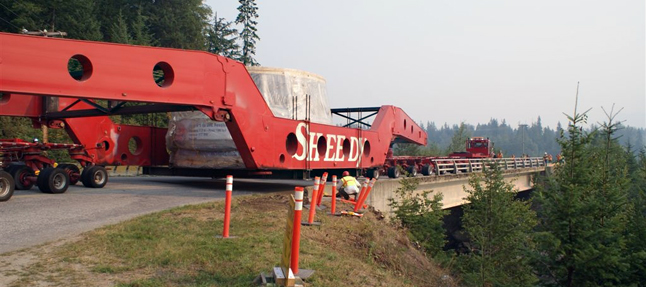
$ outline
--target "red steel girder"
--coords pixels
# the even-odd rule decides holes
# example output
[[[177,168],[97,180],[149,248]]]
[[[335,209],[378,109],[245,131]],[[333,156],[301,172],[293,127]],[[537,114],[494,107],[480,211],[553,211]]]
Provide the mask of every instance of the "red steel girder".
[[[381,166],[385,160],[389,145],[394,139],[419,144],[426,144],[426,133],[402,110],[393,106],[382,106],[369,130],[354,129],[280,118],[273,115],[243,64],[227,58],[204,52],[114,44],[0,33],[0,92],[5,94],[0,100],[0,115],[25,116],[35,118],[47,118],[47,113],[55,113],[68,107],[78,99],[93,99],[117,101],[129,101],[188,106],[195,107],[214,120],[225,121],[247,169],[295,169],[362,168]],[[66,128],[76,143],[84,144],[87,148],[96,147],[95,162],[108,164],[131,163],[126,143],[136,135],[145,147],[160,137],[151,135],[150,129],[141,129],[115,125],[105,117],[65,119]],[[84,66],[84,75],[73,78],[67,68],[71,57],[77,60]],[[165,82],[161,87],[153,80],[153,67],[161,67],[165,74]],[[138,160],[141,165],[154,164],[156,155],[142,151]],[[53,109],[41,99],[47,97],[60,97],[57,106]],[[69,110],[77,110],[90,105],[85,103],[75,105]]]

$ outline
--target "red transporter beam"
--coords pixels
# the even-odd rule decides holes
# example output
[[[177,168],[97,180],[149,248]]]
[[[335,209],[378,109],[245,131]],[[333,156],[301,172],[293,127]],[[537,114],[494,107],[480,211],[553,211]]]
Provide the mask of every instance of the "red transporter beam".
[[[132,164],[134,153],[128,152],[127,141],[137,136],[143,147],[135,158],[139,165],[155,164],[153,150],[146,147],[163,137],[146,128],[114,125],[107,117],[79,118],[90,114],[84,112],[92,103],[78,103],[78,99],[145,102],[157,104],[159,111],[198,109],[212,119],[226,123],[247,169],[284,169],[365,168],[381,166],[385,160],[389,145],[396,138],[410,143],[426,144],[426,133],[402,110],[393,106],[382,106],[369,131],[274,117],[243,64],[227,58],[200,51],[191,51],[39,37],[0,33],[0,91],[4,94],[0,100],[0,115],[24,116],[39,119],[50,126],[58,119],[65,119],[65,127],[75,142],[83,144],[89,149],[95,149],[96,162],[101,164]],[[68,72],[69,60],[77,60],[84,70],[76,76]],[[156,84],[153,74],[153,68],[164,72],[164,81]],[[59,96],[58,101],[44,101]]]

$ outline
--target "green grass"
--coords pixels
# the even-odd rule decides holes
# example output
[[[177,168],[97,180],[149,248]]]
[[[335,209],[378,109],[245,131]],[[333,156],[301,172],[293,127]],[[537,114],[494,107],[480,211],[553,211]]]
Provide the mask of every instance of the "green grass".
[[[227,239],[215,238],[222,233],[223,219],[223,208],[220,202],[181,207],[145,216],[84,234],[82,240],[64,245],[52,253],[45,266],[31,269],[31,278],[21,278],[19,286],[29,286],[38,280],[49,282],[56,286],[70,285],[64,278],[75,278],[74,283],[85,282],[90,284],[98,279],[122,286],[251,286],[253,281],[261,272],[269,273],[273,267],[278,265],[281,257],[288,204],[286,195],[266,195],[236,198],[233,202],[230,234],[236,238]],[[317,272],[306,282],[312,286],[433,286],[439,282],[446,286],[452,286],[439,279],[445,272],[427,260],[422,253],[414,249],[402,231],[394,229],[370,213],[362,218],[339,217],[317,214],[317,219],[323,223],[321,227],[302,227],[301,248],[299,265],[301,269],[313,269]],[[51,273],[59,276],[50,278]]]

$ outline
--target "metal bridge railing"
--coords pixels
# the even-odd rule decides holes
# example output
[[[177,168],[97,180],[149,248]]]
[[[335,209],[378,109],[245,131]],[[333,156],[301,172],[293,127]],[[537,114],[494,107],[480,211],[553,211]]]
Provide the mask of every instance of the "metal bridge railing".
[[[530,157],[528,158],[497,158],[475,159],[434,159],[430,161],[435,165],[434,174],[438,175],[447,174],[455,174],[466,173],[481,172],[484,165],[489,167],[496,163],[503,170],[512,170],[528,168],[543,167],[545,166],[545,162],[543,158],[539,157]]]

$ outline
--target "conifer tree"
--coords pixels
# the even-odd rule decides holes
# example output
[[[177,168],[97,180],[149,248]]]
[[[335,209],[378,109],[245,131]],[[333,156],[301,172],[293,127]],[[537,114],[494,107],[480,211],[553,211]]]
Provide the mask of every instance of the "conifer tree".
[[[566,159],[565,164],[556,166],[553,176],[549,177],[544,186],[537,186],[540,207],[539,246],[536,258],[536,267],[545,286],[583,286],[618,285],[629,266],[622,256],[626,218],[626,196],[628,184],[625,160],[614,135],[618,126],[611,111],[608,122],[601,125],[601,132],[586,133],[582,128],[587,119],[586,113],[578,114],[575,109],[575,114],[569,118],[568,133],[567,137],[562,134],[559,142]]]
[[[256,26],[258,21],[253,20],[258,17],[256,4],[254,0],[239,0],[240,6],[238,7],[239,13],[235,22],[237,24],[242,24],[243,26],[240,36],[242,40],[242,52],[239,60],[248,66],[257,66],[260,64],[254,59],[256,47],[256,41],[260,39],[257,34],[257,30]]]
[[[419,243],[431,256],[436,257],[440,255],[446,242],[445,237],[445,231],[443,227],[443,218],[449,213],[442,209],[442,194],[434,194],[432,198],[430,196],[433,191],[424,191],[420,193],[415,192],[420,182],[418,178],[402,178],[400,181],[401,187],[395,191],[396,198],[389,198],[389,205],[392,209],[396,219],[403,227],[407,228],[411,238]]]
[[[110,36],[111,42],[117,43],[128,44],[132,44],[132,38],[130,35],[127,24],[125,20],[121,11],[119,11],[115,22],[113,22],[110,28]]]
[[[449,154],[453,152],[465,151],[465,145],[466,141],[470,136],[470,134],[464,122],[461,122],[458,129],[454,132],[451,142],[447,149],[446,153]]]
[[[214,22],[211,28],[209,29],[207,37],[207,51],[223,56],[234,59],[240,59],[240,46],[236,43],[238,31],[235,28],[231,27],[232,23],[227,21],[223,18],[218,18],[216,13]]]
[[[639,154],[638,160],[636,163],[636,168],[632,176],[632,187],[629,193],[628,221],[626,231],[626,243],[625,256],[629,264],[629,268],[623,282],[625,285],[642,286],[646,286],[646,192],[646,150],[642,149]]]
[[[531,232],[536,224],[536,215],[530,208],[530,202],[515,199],[515,195],[512,184],[505,182],[501,169],[494,164],[484,170],[482,174],[473,174],[469,180],[469,188],[465,187],[469,204],[463,206],[464,212],[462,219],[464,229],[469,237],[469,253],[459,255],[458,261],[464,283],[468,286],[530,286],[537,281],[530,264],[530,252],[533,247]]]
[[[143,7],[139,6],[134,17],[131,22],[131,29],[132,43],[136,45],[152,46],[156,45],[156,42],[146,23],[147,17],[142,14]]]

